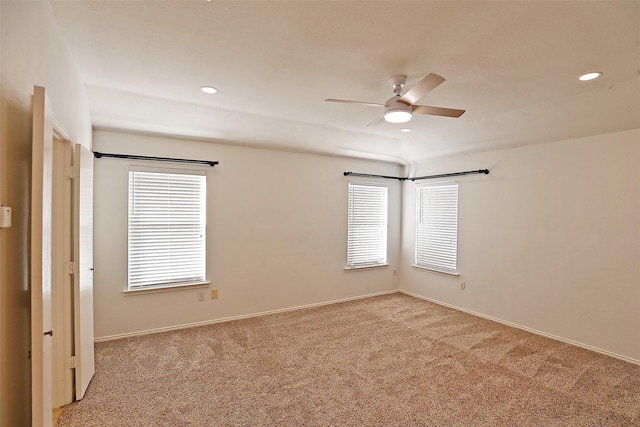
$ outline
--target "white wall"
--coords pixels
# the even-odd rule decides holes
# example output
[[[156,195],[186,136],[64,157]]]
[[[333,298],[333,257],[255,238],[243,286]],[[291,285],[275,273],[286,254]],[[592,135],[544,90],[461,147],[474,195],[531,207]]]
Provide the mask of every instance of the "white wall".
[[[640,361],[640,129],[622,132],[481,154],[452,157],[419,164],[415,176],[485,168],[490,169],[490,175],[473,175],[459,178],[459,241],[458,260],[460,280],[408,267],[414,258],[415,183],[404,183],[401,289],[428,298],[628,358]],[[466,281],[466,290],[460,290],[459,281]]]
[[[48,2],[32,1],[0,1],[0,204],[12,207],[12,228],[0,229],[0,426],[30,426],[31,413],[30,362],[28,357],[30,346],[30,311],[29,248],[32,109],[33,85],[46,86],[56,120],[73,141],[91,147],[91,128],[87,97],[74,66],[67,46],[59,31]]]
[[[100,131],[94,133],[94,150],[105,152],[218,160],[221,164],[208,170],[207,211],[208,255],[207,269],[212,289],[219,289],[219,300],[197,301],[197,289],[125,297],[122,291],[127,287],[127,184],[129,165],[141,162],[106,158],[95,160],[95,336],[99,338],[226,318],[331,301],[398,289],[398,280],[394,274],[399,258],[399,239],[389,237],[389,268],[345,273],[346,253],[347,185],[349,178],[343,176],[343,171],[402,175],[402,166],[382,162],[238,147],[210,142]],[[389,236],[398,236],[400,232],[401,187],[399,181],[383,181],[389,183]]]
[[[97,151],[213,159],[222,163],[209,171],[208,198],[209,277],[221,298],[198,303],[196,290],[124,297],[122,290],[126,288],[126,217],[127,173],[131,160],[97,159],[95,189],[95,294],[96,338],[102,338],[293,307],[399,289],[467,310],[634,360],[640,359],[640,129],[624,132],[425,162],[416,167],[415,176],[483,168],[491,169],[491,174],[460,177],[459,248],[459,280],[411,268],[414,236],[414,183],[390,181],[390,268],[359,272],[344,272],[346,245],[346,170],[402,176],[402,167],[387,163],[236,147],[208,142],[103,131],[94,132],[94,146]],[[466,290],[459,290],[459,281],[466,281]],[[251,221],[255,215],[263,216],[260,222]],[[304,194],[312,188],[317,195]]]

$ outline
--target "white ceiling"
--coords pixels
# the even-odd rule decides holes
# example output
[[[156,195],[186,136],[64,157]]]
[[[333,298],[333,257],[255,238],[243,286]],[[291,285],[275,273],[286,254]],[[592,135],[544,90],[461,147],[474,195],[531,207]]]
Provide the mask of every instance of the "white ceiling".
[[[200,1],[182,2],[120,1],[51,1],[52,7],[87,88],[94,126],[207,138],[239,144],[409,162],[445,155],[546,142],[640,127],[640,1],[553,2],[363,1]],[[468,110],[460,119],[416,115],[409,123],[412,133],[399,133],[402,125],[382,124],[366,127],[383,113],[381,108],[323,102],[328,97],[383,103],[392,93],[388,78],[396,74],[408,75],[407,89],[431,71],[448,79],[418,103]],[[603,78],[589,82],[579,82],[577,76],[592,69],[604,72]],[[220,93],[208,96],[198,89],[203,85],[214,85]]]

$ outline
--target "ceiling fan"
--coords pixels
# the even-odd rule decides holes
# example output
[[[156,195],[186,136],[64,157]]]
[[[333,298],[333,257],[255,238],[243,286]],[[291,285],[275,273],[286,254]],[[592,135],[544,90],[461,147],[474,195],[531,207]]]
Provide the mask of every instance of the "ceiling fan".
[[[371,126],[379,123],[384,120],[391,123],[403,123],[409,121],[412,117],[413,113],[458,118],[465,112],[465,110],[421,105],[415,105],[416,102],[445,81],[443,77],[433,73],[430,73],[419,82],[405,93],[401,95],[403,88],[407,81],[407,76],[403,75],[397,75],[390,78],[393,90],[395,95],[388,99],[384,104],[329,98],[324,101],[343,103],[364,105],[385,108],[384,116],[367,125]]]

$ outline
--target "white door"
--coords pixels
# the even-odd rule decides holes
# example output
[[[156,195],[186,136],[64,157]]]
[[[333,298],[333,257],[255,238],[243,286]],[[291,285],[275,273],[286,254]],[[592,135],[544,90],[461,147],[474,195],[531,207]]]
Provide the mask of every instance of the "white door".
[[[52,323],[55,333],[53,337],[52,362],[52,376],[53,380],[52,391],[52,408],[59,408],[74,401],[74,375],[71,362],[74,354],[73,317],[73,270],[72,262],[73,258],[72,229],[72,180],[74,176],[72,165],[73,159],[73,147],[71,142],[66,138],[54,126],[53,155],[52,226]]]
[[[51,109],[44,88],[35,85],[33,99],[32,176],[31,199],[31,313],[32,423],[33,427],[49,427],[52,423],[52,345],[51,286],[52,178],[53,120]]]
[[[79,171],[79,178],[74,180],[74,259],[78,264],[77,274],[74,275],[74,325],[76,361],[75,366],[75,395],[76,401],[82,399],[95,370],[94,361],[94,333],[93,310],[93,163],[94,159],[92,152],[79,144],[75,146],[74,159],[74,165]]]

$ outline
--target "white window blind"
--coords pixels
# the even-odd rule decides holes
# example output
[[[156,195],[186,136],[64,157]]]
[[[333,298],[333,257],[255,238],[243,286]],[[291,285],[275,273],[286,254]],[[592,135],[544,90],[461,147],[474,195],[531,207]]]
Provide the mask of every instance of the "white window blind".
[[[131,170],[129,174],[128,251],[128,289],[138,289],[153,286],[168,286],[205,281],[206,176],[202,174],[149,172]]]
[[[388,187],[372,184],[364,184],[348,183],[348,233],[347,268],[353,268],[386,264],[387,260],[387,221]]]
[[[424,186],[416,188],[416,238],[415,265],[447,272],[456,272],[457,264],[458,183],[445,183],[436,185]]]

